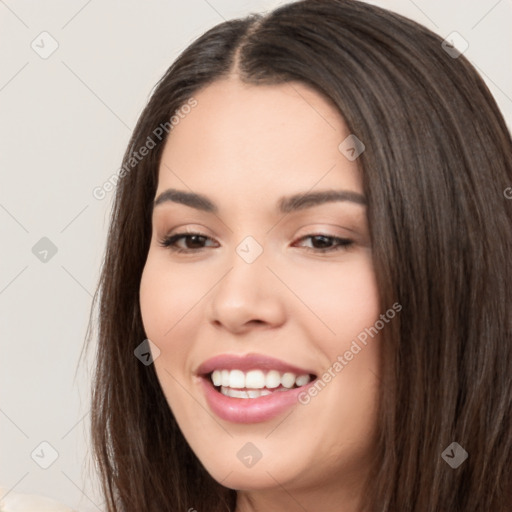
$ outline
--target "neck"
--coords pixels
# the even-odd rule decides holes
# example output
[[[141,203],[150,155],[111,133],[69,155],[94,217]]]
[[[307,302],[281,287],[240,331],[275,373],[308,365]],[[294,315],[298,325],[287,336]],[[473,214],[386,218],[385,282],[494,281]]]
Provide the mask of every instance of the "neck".
[[[327,486],[325,484],[320,487],[306,489],[289,487],[281,484],[276,479],[276,488],[269,490],[238,491],[235,512],[280,512],[284,510],[288,512],[303,512],[311,510],[322,510],[322,512],[361,512],[362,491],[361,486],[347,481],[339,480]]]

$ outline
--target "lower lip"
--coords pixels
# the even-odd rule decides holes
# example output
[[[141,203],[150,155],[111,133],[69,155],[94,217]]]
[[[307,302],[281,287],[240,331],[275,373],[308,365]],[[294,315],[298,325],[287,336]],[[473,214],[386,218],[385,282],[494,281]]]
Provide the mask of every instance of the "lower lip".
[[[235,423],[255,423],[267,421],[273,419],[286,410],[294,405],[298,405],[298,395],[306,389],[311,383],[305,386],[291,389],[288,391],[276,391],[269,395],[248,399],[228,397],[217,391],[214,387],[209,378],[200,378],[208,405],[213,412],[220,418],[227,421]]]

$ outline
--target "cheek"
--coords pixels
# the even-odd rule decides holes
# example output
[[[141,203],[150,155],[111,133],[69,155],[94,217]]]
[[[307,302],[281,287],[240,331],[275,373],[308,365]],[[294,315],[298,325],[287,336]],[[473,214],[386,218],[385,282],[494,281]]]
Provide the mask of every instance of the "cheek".
[[[160,340],[169,339],[181,325],[181,319],[187,318],[185,317],[199,301],[206,291],[206,283],[201,284],[201,280],[195,279],[189,272],[179,268],[169,271],[169,265],[159,257],[153,257],[150,253],[141,278],[140,289],[140,304],[143,323],[146,334],[149,339]]]
[[[193,344],[193,328],[196,323],[194,307],[205,292],[200,285],[201,280],[193,279],[189,272],[175,267],[171,269],[168,261],[159,255],[150,252],[141,277],[140,288],[140,307],[145,334],[160,350],[160,354],[155,360],[154,365],[160,384],[169,404],[173,408],[187,402],[183,388],[176,383],[183,381],[183,375],[187,368],[190,348]]]
[[[346,341],[354,338],[366,328],[372,326],[379,317],[379,295],[370,254],[359,254],[351,259],[334,264],[316,265],[304,271],[296,272],[287,276],[287,282],[293,283],[293,290],[313,314],[307,316],[308,322],[311,326],[315,325],[313,339],[320,340],[328,352],[337,352],[342,348]]]

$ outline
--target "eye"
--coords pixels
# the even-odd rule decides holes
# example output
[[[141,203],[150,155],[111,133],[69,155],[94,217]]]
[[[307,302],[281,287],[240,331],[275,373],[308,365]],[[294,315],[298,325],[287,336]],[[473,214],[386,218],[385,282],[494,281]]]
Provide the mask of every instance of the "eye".
[[[166,237],[159,241],[159,245],[168,248],[173,251],[178,253],[185,252],[194,252],[204,248],[204,243],[208,241],[214,241],[211,238],[200,233],[192,232],[182,232]],[[177,242],[185,241],[185,247],[178,247]]]
[[[214,242],[213,239],[204,234],[193,232],[181,232],[164,238],[159,241],[159,245],[178,253],[185,253],[196,252],[207,247],[204,243],[209,242]],[[353,240],[339,237],[322,234],[312,234],[301,237],[296,244],[307,240],[311,240],[312,246],[308,247],[304,246],[306,250],[321,253],[346,249],[355,243]],[[177,245],[180,242],[184,242],[185,247]]]
[[[307,235],[299,239],[299,242],[310,239],[313,247],[306,247],[306,249],[315,252],[320,252],[320,253],[340,250],[344,250],[353,245],[354,241],[353,240],[339,237],[322,234],[310,234],[312,235]]]

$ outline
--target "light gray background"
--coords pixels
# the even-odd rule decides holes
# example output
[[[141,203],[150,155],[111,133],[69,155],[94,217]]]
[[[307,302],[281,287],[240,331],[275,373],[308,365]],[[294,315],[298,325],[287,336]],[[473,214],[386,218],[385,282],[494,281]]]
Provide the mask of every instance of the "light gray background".
[[[113,192],[101,201],[93,198],[92,189],[103,184],[118,168],[131,132],[153,86],[176,57],[193,40],[216,23],[254,11],[263,11],[286,2],[273,1],[195,0],[188,1],[86,0],[31,2],[0,0],[0,166],[1,178],[0,201],[1,242],[0,287],[1,334],[0,459],[0,486],[13,493],[33,493],[47,495],[83,511],[103,509],[94,478],[84,463],[89,459],[88,427],[90,367],[81,366],[75,375],[104,247]],[[512,115],[512,0],[391,0],[370,1],[413,18],[444,37],[456,30],[470,43],[465,55],[475,64],[494,95],[510,127]],[[30,456],[43,440],[51,444],[60,455],[48,469],[42,469]],[[33,40],[42,47],[39,34],[47,30],[60,46],[49,58],[43,59],[30,47]],[[57,246],[58,252],[44,264],[31,251],[40,238],[47,237]],[[37,450],[40,462],[50,455],[48,449]]]

